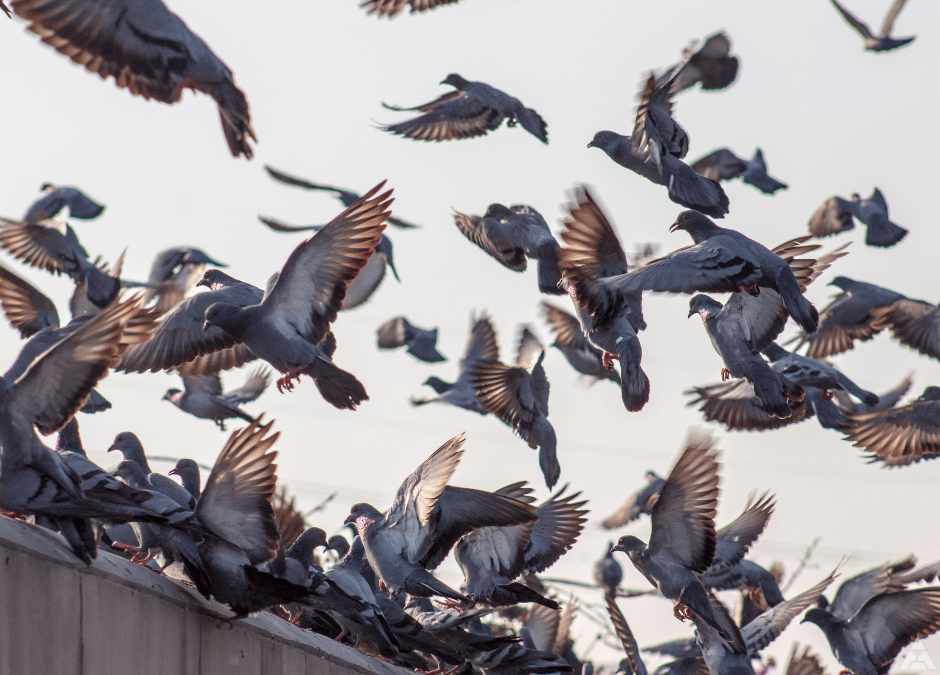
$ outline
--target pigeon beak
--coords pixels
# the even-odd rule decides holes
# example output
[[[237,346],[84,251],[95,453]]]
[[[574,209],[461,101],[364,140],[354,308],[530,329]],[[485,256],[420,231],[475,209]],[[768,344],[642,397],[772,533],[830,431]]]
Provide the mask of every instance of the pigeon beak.
[[[688,314],[687,317],[688,318],[692,318],[690,317],[697,313],[697,311],[690,309]]]
[[[177,470],[175,467],[168,472],[168,475],[179,475]]]
[[[344,521],[344,525],[349,525],[354,523],[355,522],[355,518],[351,513]]]
[[[588,143],[586,147],[588,148],[595,147],[594,144],[593,139],[592,141]]]
[[[107,452],[110,452],[118,449],[115,444],[112,444],[107,450]]]
[[[623,549],[619,547],[619,544],[613,546],[610,550],[611,554],[615,552],[623,552]]]
[[[680,227],[678,219],[677,221],[670,225],[669,230],[671,232],[675,232]]]

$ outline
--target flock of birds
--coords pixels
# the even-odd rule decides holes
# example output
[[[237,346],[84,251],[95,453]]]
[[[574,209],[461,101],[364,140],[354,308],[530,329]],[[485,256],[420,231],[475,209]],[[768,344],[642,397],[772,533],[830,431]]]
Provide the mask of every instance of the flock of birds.
[[[525,481],[492,492],[449,485],[464,450],[462,434],[446,442],[404,479],[387,511],[356,503],[345,520],[353,541],[311,526],[276,499],[275,424],[241,408],[263,396],[277,370],[276,389],[289,393],[307,377],[337,409],[354,410],[370,398],[360,378],[333,362],[338,341],[330,328],[342,312],[366,303],[389,271],[398,278],[386,226],[418,227],[391,214],[392,190],[381,183],[362,195],[267,168],[274,180],[335,195],[345,209],[325,226],[301,226],[260,218],[277,232],[312,231],[262,289],[226,274],[225,265],[198,248],[176,247],[157,254],[146,282],[123,279],[121,259],[110,265],[90,256],[67,219],[97,219],[105,208],[75,187],[47,185],[21,219],[2,219],[0,247],[26,265],[71,277],[75,285],[67,324],[47,295],[13,271],[0,265],[0,303],[11,325],[28,341],[0,381],[0,510],[61,533],[73,553],[89,565],[102,546],[162,572],[171,566],[201,594],[229,606],[235,618],[262,610],[404,666],[425,671],[524,673],[589,672],[594,667],[575,653],[567,632],[576,604],[561,606],[538,577],[574,545],[587,521],[587,502],[565,485],[539,505]],[[772,430],[813,416],[888,467],[940,457],[940,387],[928,387],[915,402],[899,405],[911,380],[881,395],[866,390],[824,360],[888,328],[900,343],[940,360],[940,308],[844,275],[830,279],[842,292],[820,313],[803,293],[846,253],[846,244],[824,253],[811,241],[865,225],[867,246],[890,249],[909,233],[891,220],[883,192],[826,199],[809,221],[809,232],[772,248],[715,223],[730,211],[721,182],[738,178],[769,196],[788,186],[770,175],[761,149],[747,160],[724,147],[688,164],[689,136],[673,115],[673,96],[693,86],[719,91],[734,82],[739,64],[727,35],[719,32],[684,53],[677,65],[643,79],[632,134],[600,130],[589,143],[629,170],[667,189],[668,198],[683,207],[669,231],[687,231],[693,243],[659,258],[651,250],[629,259],[592,188],[575,188],[558,241],[542,215],[529,205],[490,204],[481,215],[453,213],[459,232],[506,268],[522,273],[535,260],[539,293],[571,298],[572,313],[547,300],[541,306],[559,349],[577,372],[616,383],[625,410],[639,413],[650,400],[650,380],[642,368],[643,292],[687,294],[721,360],[722,382],[689,390],[705,419],[735,430]],[[912,585],[936,579],[940,562],[917,569],[913,557],[879,566],[843,582],[830,603],[823,594],[838,576],[838,568],[802,593],[784,599],[779,577],[745,557],[775,511],[773,495],[757,497],[734,522],[716,530],[720,467],[714,438],[693,432],[666,478],[655,475],[602,525],[614,529],[649,514],[650,543],[624,535],[598,563],[594,572],[625,655],[619,671],[646,675],[640,649],[616,601],[623,572],[614,552],[624,553],[658,593],[674,602],[675,617],[695,623],[696,637],[648,648],[676,658],[656,672],[726,675],[766,672],[760,653],[799,614],[822,629],[840,663],[857,675],[885,674],[903,647],[940,629],[940,587]],[[255,140],[247,100],[224,63],[159,0],[11,0],[12,11],[50,46],[136,95],[173,104],[188,87],[214,97],[231,154],[251,159]],[[204,482],[197,462],[181,458],[167,477],[152,471],[139,437],[122,431],[110,447],[124,456],[112,473],[90,462],[82,446],[77,413],[97,414],[111,405],[94,387],[110,373],[176,372],[183,380],[163,400],[224,430],[229,419],[248,424],[232,432]],[[447,404],[498,418],[534,449],[549,489],[561,481],[556,438],[549,416],[545,348],[528,326],[522,328],[514,363],[501,361],[491,318],[474,315],[455,381],[428,378],[436,397],[411,399],[414,405]],[[431,141],[474,138],[516,124],[547,145],[547,124],[537,112],[498,88],[451,74],[443,82],[454,90],[416,108],[385,107],[420,114],[382,129],[409,139]],[[437,333],[397,315],[377,328],[378,349],[401,349],[429,364],[448,360],[437,348]],[[915,39],[890,37],[904,0],[895,1],[878,36],[835,0],[831,2],[874,51],[896,50]],[[365,10],[387,16],[449,4],[448,0],[366,0]],[[795,647],[786,673],[822,673],[818,657]],[[223,391],[219,372],[262,360],[237,390]],[[451,551],[465,579],[457,590],[432,574]],[[790,318],[802,329],[791,352],[776,342]],[[741,590],[740,615],[734,618],[714,592]],[[58,433],[55,450],[40,439]],[[729,294],[724,304],[707,294]]]

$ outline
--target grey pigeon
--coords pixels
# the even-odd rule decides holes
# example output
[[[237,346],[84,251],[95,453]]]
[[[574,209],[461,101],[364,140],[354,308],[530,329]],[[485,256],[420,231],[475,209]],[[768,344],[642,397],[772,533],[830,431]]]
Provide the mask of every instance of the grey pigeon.
[[[740,177],[744,183],[752,185],[765,194],[773,194],[778,190],[787,189],[788,185],[770,176],[767,172],[767,167],[761,149],[757,148],[752,159],[748,160],[740,157],[727,148],[721,148],[705,156],[693,163],[691,167],[694,171],[707,178],[717,181],[725,181]]]
[[[588,378],[591,384],[604,379],[612,381],[620,386],[620,377],[618,372],[605,366],[603,357],[605,352],[589,342],[582,329],[578,318],[551,304],[543,301],[541,306],[545,317],[555,335],[555,340],[552,345],[560,350],[574,369]]]
[[[687,50],[691,55],[686,54],[680,63],[666,71],[657,79],[661,82],[666,82],[671,78],[676,69],[683,68],[674,82],[675,93],[689,88],[700,82],[702,90],[712,91],[726,88],[735,80],[739,66],[737,57],[730,55],[731,43],[730,39],[724,31],[720,31],[705,39],[701,48],[692,52],[695,47],[694,41]]]
[[[837,618],[823,608],[816,607],[809,610],[802,621],[817,624],[825,635],[837,660],[850,671],[858,675],[882,675],[888,672],[895,658],[903,647],[916,640],[924,638],[940,629],[940,587],[929,587],[878,595],[870,599],[848,620]]]
[[[376,573],[394,595],[403,591],[413,595],[427,597],[437,595],[469,603],[470,599],[440,582],[427,570],[436,568],[460,537],[480,527],[518,525],[533,522],[536,518],[532,506],[492,493],[447,485],[462,456],[464,437],[460,435],[445,443],[417,468],[401,485],[389,510],[382,514],[369,504],[361,503],[353,506],[345,523],[355,523],[369,562]]]
[[[624,253],[611,224],[586,187],[576,190],[574,201],[568,207],[569,215],[564,222],[566,229],[560,234],[566,245],[558,249],[559,265],[564,275],[563,286],[572,298],[582,331],[590,343],[603,351],[602,361],[605,367],[612,368],[613,359],[619,360],[621,373],[621,397],[625,408],[632,413],[641,410],[649,400],[650,383],[641,366],[642,352],[636,333],[646,327],[642,312],[642,298],[640,292],[609,295],[599,281],[625,274],[629,271]]]
[[[750,383],[765,412],[773,417],[786,418],[791,416],[790,401],[801,402],[804,396],[804,389],[784,375],[775,372],[751,345],[747,335],[742,329],[743,322],[739,319],[731,302],[724,306],[707,295],[700,294],[691,298],[689,316],[699,314],[714,348],[723,360],[722,379],[726,380],[731,377],[744,378]]]
[[[897,561],[885,563],[857,574],[843,582],[830,603],[825,596],[821,597],[818,604],[835,618],[846,621],[856,614],[869,599],[885,593],[894,593],[905,590],[906,585],[912,580],[907,577],[916,565],[916,559],[912,554],[905,558]]]
[[[595,563],[594,568],[594,578],[595,582],[600,588],[604,589],[606,594],[611,596],[615,596],[618,587],[623,577],[623,572],[622,568],[610,549],[614,546],[613,542],[608,542],[604,556]]]
[[[611,529],[621,527],[637,519],[642,514],[649,514],[652,507],[666,481],[653,471],[648,471],[645,475],[646,483],[641,488],[631,495],[619,509],[601,522],[602,528]]]
[[[360,199],[361,195],[354,191],[314,182],[285,173],[267,165],[265,169],[272,178],[286,184],[305,189],[322,191],[330,193],[342,203],[344,207],[348,207]],[[387,220],[388,224],[404,229],[413,229],[421,226],[391,215]],[[293,229],[289,231],[297,231]]]
[[[95,219],[103,213],[105,206],[94,201],[78,188],[63,186],[54,186],[46,182],[42,187],[43,196],[39,198],[32,203],[23,217],[23,221],[32,224],[55,218],[63,209],[68,208],[70,217],[85,220]]]
[[[554,429],[547,418],[549,413],[548,402],[550,387],[543,365],[545,349],[528,327],[523,327],[515,366],[509,366],[498,361],[478,362],[468,368],[470,383],[487,411],[491,412],[508,426],[533,449],[539,448],[539,464],[547,486],[550,490],[559,480],[561,469],[556,455],[557,441]]]
[[[887,203],[881,191],[876,187],[870,197],[863,199],[856,193],[851,196],[851,201],[837,196],[830,197],[818,208],[809,221],[809,230],[813,237],[826,237],[855,228],[853,217],[867,226],[866,245],[885,248],[895,245],[905,237],[908,231],[889,220]]]
[[[694,611],[727,640],[731,637],[719,623],[711,609],[707,593],[697,575],[705,571],[712,562],[716,546],[714,522],[719,490],[719,466],[713,438],[691,434],[685,449],[673,468],[651,512],[652,530],[648,546],[634,536],[622,536],[612,550],[626,553],[635,566],[662,595],[674,601],[674,613],[678,619],[684,605],[686,614]]]
[[[420,328],[412,324],[403,315],[389,320],[378,328],[378,348],[383,349],[394,349],[405,346],[407,352],[422,361],[429,363],[441,362],[447,360],[436,348],[438,328],[428,329]]]
[[[551,566],[574,545],[582,530],[587,510],[583,508],[585,501],[574,502],[581,494],[576,492],[563,497],[565,486],[536,509],[537,523],[511,527],[484,527],[464,536],[455,547],[454,556],[465,577],[460,590],[480,606],[500,606],[532,602],[554,609],[558,609],[558,603],[546,598],[536,591],[513,580],[524,574],[537,574]],[[524,483],[516,483],[494,493],[528,504],[534,501]]]
[[[869,453],[866,457],[869,463],[880,462],[889,467],[902,466],[923,460],[940,457],[940,430],[936,421],[940,418],[940,387],[928,386],[919,398],[907,405],[850,416],[844,430],[847,440]]]
[[[869,26],[853,15],[836,0],[831,1],[842,16],[864,39],[865,49],[869,51],[880,52],[889,51],[906,45],[913,41],[916,37],[894,38],[890,35],[897,17],[907,0],[894,0],[885,18],[880,31],[878,35],[873,34]]]
[[[624,649],[629,670],[622,671],[627,675],[647,675],[647,670],[643,660],[636,640],[624,616],[616,603],[615,594],[610,591],[606,591],[604,596],[609,615],[616,634]]]
[[[716,546],[713,561],[701,576],[703,584],[716,590],[725,590],[719,586],[721,576],[740,562],[764,529],[772,514],[775,506],[774,497],[765,494],[755,501],[750,498],[743,513],[733,521],[716,532]]]
[[[153,297],[157,298],[155,309],[162,314],[167,313],[182,301],[185,296],[193,289],[202,278],[208,265],[218,268],[227,266],[213,259],[200,249],[191,247],[175,247],[159,252],[152,263],[148,284],[152,287],[145,295],[145,303]]]
[[[238,417],[249,422],[255,419],[239,408],[241,404],[256,400],[266,389],[270,380],[270,371],[263,366],[249,374],[244,384],[239,388],[223,393],[221,379],[217,374],[183,378],[184,390],[170,389],[163,395],[163,400],[167,400],[180,409],[198,418],[213,420],[221,430],[225,431],[225,420]]]
[[[45,517],[53,520],[76,555],[88,564],[97,551],[89,518],[104,518],[121,513],[121,507],[89,500],[81,490],[82,479],[59,455],[45,446],[36,435],[35,426],[46,435],[62,428],[82,405],[97,382],[105,376],[131,340],[147,338],[154,322],[140,319],[139,298],[115,303],[29,360],[29,367],[13,365],[24,370],[15,377],[8,371],[0,381],[0,509]],[[132,321],[138,324],[132,329],[127,328]]]
[[[177,461],[173,469],[169,471],[169,475],[178,475],[182,483],[183,487],[193,498],[198,500],[201,493],[200,467],[193,459],[184,458]]]
[[[131,461],[140,468],[144,479],[145,487],[161,493],[191,510],[195,509],[196,501],[186,488],[167,476],[153,472],[150,467],[140,439],[133,432],[122,432],[116,435],[107,452],[119,451],[125,459]]]
[[[530,206],[517,204],[509,207],[493,202],[482,217],[454,211],[454,218],[458,228],[467,238],[506,267],[518,272],[526,271],[528,258],[538,261],[538,277],[540,292],[550,294],[561,294],[558,284],[561,279],[556,252],[558,244],[544,218]]]
[[[601,280],[598,285],[607,288],[608,294],[633,292],[641,290],[676,293],[711,292],[736,292],[745,290],[762,304],[761,291],[767,289],[775,293],[784,310],[807,332],[814,333],[818,324],[818,311],[801,293],[815,276],[808,271],[815,268],[814,261],[802,258],[800,265],[792,265],[785,259],[813,249],[802,245],[809,237],[795,238],[772,250],[734,230],[719,227],[706,216],[696,211],[683,211],[670,227],[670,231],[686,230],[693,240],[694,245],[680,249],[626,274]],[[777,333],[784,327],[779,323]]]
[[[297,585],[308,586],[312,581],[317,566],[315,552],[316,548],[329,546],[325,533],[321,528],[310,527],[300,534],[284,553],[286,573],[283,577]]]
[[[875,313],[878,309],[889,306],[900,300],[908,300],[901,294],[876,285],[854,280],[843,276],[837,276],[828,283],[842,290],[820,314],[820,321],[817,331],[810,335],[802,334],[797,349],[804,344],[810,344],[806,355],[818,359],[838,354],[853,348],[855,341],[868,341],[883,328],[884,321],[875,321],[882,316]]]
[[[843,390],[856,397],[866,405],[872,407],[877,405],[879,399],[878,395],[863,389],[837,369],[819,360],[790,352],[774,343],[762,352],[773,364],[780,364],[780,372],[801,384],[808,384],[824,390]]]
[[[914,300],[901,297],[895,300],[889,305],[874,309],[872,313],[874,320],[873,329],[890,328],[893,335],[900,343],[934,359],[940,359],[940,307],[921,300]]]
[[[328,538],[328,548],[334,551],[336,555],[340,558],[344,557],[350,548],[350,545],[346,538],[341,535],[333,535]]]
[[[483,135],[499,127],[503,120],[508,118],[508,126],[519,125],[544,143],[548,144],[547,125],[535,110],[526,107],[517,99],[483,82],[471,82],[454,73],[447,76],[441,83],[454,87],[455,91],[449,92],[430,102],[413,108],[404,108],[383,104],[387,109],[399,111],[417,111],[425,113],[409,121],[382,127],[386,131],[418,140],[435,141],[469,138]]]
[[[432,387],[439,396],[432,398],[421,399],[414,397],[410,398],[412,405],[418,406],[434,402],[445,403],[467,409],[484,415],[488,412],[482,400],[478,398],[477,393],[470,380],[472,368],[477,364],[483,364],[498,361],[498,347],[495,333],[490,318],[484,315],[478,318],[471,317],[471,327],[467,345],[459,366],[458,379],[452,383],[446,382],[435,376],[428,378],[424,384]]]
[[[41,37],[43,41],[102,78],[113,76],[117,85],[136,95],[170,104],[179,101],[185,88],[202,91],[216,99],[226,140],[233,156],[243,155],[250,160],[253,153],[247,139],[257,140],[251,126],[247,100],[243,92],[234,84],[232,72],[186,24],[159,0],[114,0],[104,4],[87,0],[63,0],[51,3],[44,0],[15,0],[12,4],[15,13],[31,23],[27,28]]]

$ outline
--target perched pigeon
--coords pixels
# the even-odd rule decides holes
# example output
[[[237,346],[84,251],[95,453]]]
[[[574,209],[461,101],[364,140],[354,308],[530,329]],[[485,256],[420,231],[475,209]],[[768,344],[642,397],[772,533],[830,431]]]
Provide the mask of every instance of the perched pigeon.
[[[436,568],[460,537],[481,527],[519,525],[535,522],[535,508],[521,502],[494,493],[446,485],[462,457],[464,437],[460,435],[445,443],[417,468],[401,485],[389,510],[384,515],[368,504],[362,503],[353,506],[345,523],[355,523],[371,567],[394,595],[403,591],[413,595],[427,597],[437,595],[469,603],[470,599],[440,582],[427,570]]]
[[[642,514],[649,514],[653,505],[666,481],[651,470],[645,474],[646,484],[630,496],[617,511],[602,521],[601,525],[606,529],[612,529],[621,527],[637,519]]]
[[[382,104],[388,109],[398,111],[418,111],[424,114],[406,122],[382,127],[386,131],[418,140],[435,141],[469,138],[483,135],[499,127],[503,120],[508,118],[508,126],[519,125],[544,143],[548,144],[547,125],[535,110],[526,107],[517,99],[483,82],[471,82],[456,74],[450,74],[441,83],[454,87],[455,91],[445,94],[431,102],[412,108],[404,108]]]
[[[378,328],[378,348],[383,349],[394,349],[399,347],[406,346],[406,351],[418,359],[425,362],[430,363],[445,361],[445,357],[436,348],[438,329],[423,329],[413,325],[403,315],[391,319]]]
[[[681,606],[685,606],[685,616],[694,611],[727,640],[731,637],[719,623],[712,611],[706,590],[697,576],[711,565],[716,547],[714,521],[719,491],[719,466],[713,438],[692,434],[688,439],[686,448],[674,466],[651,510],[652,532],[648,546],[634,536],[622,536],[612,550],[626,553],[635,566],[661,594],[675,602],[674,613],[680,619]]]
[[[162,400],[167,400],[180,409],[198,418],[213,420],[221,430],[225,432],[225,420],[238,417],[249,422],[255,419],[239,408],[241,404],[256,400],[266,389],[270,380],[270,371],[262,366],[251,373],[241,387],[224,393],[219,375],[207,375],[197,378],[183,377],[184,391],[170,388],[164,395]]]
[[[613,359],[619,360],[621,372],[621,396],[625,408],[632,413],[641,410],[649,400],[650,383],[641,365],[642,351],[636,332],[646,327],[642,312],[642,298],[640,292],[609,295],[599,281],[628,273],[626,258],[611,224],[586,187],[576,191],[574,202],[568,206],[569,215],[564,222],[566,229],[560,234],[566,245],[558,249],[559,264],[564,276],[563,284],[573,301],[582,331],[590,343],[603,351],[602,361],[606,368],[612,368]]]
[[[866,245],[876,247],[891,247],[902,240],[908,231],[889,220],[887,203],[881,191],[876,187],[870,197],[862,199],[857,193],[853,194],[850,201],[837,196],[830,197],[818,208],[809,221],[809,230],[813,237],[826,237],[855,228],[853,217],[867,226]]]
[[[855,340],[866,341],[875,336],[883,327],[884,321],[875,322],[878,317],[875,312],[880,308],[887,307],[900,300],[907,300],[903,295],[882,287],[841,276],[837,276],[828,284],[843,289],[820,314],[819,328],[814,334],[808,335],[804,333],[799,339],[798,349],[805,343],[810,344],[806,355],[818,359],[838,354],[853,348]]]
[[[737,57],[730,55],[731,42],[724,30],[707,37],[700,50],[683,57],[683,61],[669,69],[657,79],[663,83],[670,79],[677,68],[683,68],[674,82],[674,91],[679,92],[689,88],[700,82],[702,90],[711,91],[727,88],[735,80],[739,66]],[[691,52],[695,46],[694,41],[686,51]]]
[[[484,527],[464,536],[455,547],[454,556],[465,577],[460,590],[477,604],[497,606],[529,602],[534,602],[553,609],[558,609],[558,603],[543,596],[527,586],[512,581],[523,574],[537,574],[551,566],[574,544],[581,532],[587,511],[583,508],[585,501],[574,502],[581,494],[574,493],[563,497],[565,486],[535,510],[538,522],[511,527]],[[524,483],[516,483],[494,493],[529,504],[533,501]]]
[[[284,578],[299,586],[306,586],[310,584],[317,570],[317,563],[315,552],[316,548],[329,546],[325,533],[321,528],[310,527],[300,534],[290,545],[284,553],[285,571]]]
[[[902,296],[885,306],[876,308],[872,311],[874,329],[890,328],[893,335],[899,342],[925,355],[940,360],[940,307],[924,301],[908,299]]]
[[[902,466],[923,460],[940,457],[940,387],[928,386],[919,398],[907,405],[851,416],[844,430],[847,440],[869,453],[866,457],[869,463],[880,462],[889,467]]]
[[[544,348],[528,327],[523,327],[515,366],[509,366],[497,361],[477,362],[468,368],[470,383],[487,412],[491,412],[506,424],[533,448],[539,448],[539,464],[547,485],[551,490],[558,481],[561,470],[556,453],[557,440],[554,429],[548,419],[548,402],[550,386],[543,365],[545,353]]]
[[[478,398],[477,393],[471,382],[471,369],[478,364],[483,364],[498,361],[498,348],[495,332],[489,317],[484,315],[479,318],[471,318],[471,328],[465,352],[460,362],[458,379],[452,383],[445,382],[436,376],[430,377],[424,384],[433,387],[438,394],[435,398],[425,399],[411,398],[412,405],[418,406],[433,402],[446,403],[467,409],[484,415],[488,412],[482,400]]]
[[[181,480],[183,487],[193,498],[198,500],[201,493],[200,467],[193,459],[184,458],[177,461],[173,469],[169,471],[169,475],[178,475]]]
[[[906,45],[913,41],[916,37],[894,38],[890,35],[897,17],[907,0],[895,0],[890,8],[878,35],[874,35],[868,25],[862,22],[848,11],[836,0],[831,1],[842,16],[864,39],[866,50],[877,52],[889,51]]]
[[[492,203],[482,217],[455,212],[454,217],[458,229],[471,241],[506,267],[518,272],[526,271],[527,257],[538,261],[539,290],[543,293],[559,295],[564,292],[557,287],[561,279],[556,252],[558,244],[544,218],[530,206],[517,204],[508,208],[502,204]]]
[[[290,175],[266,165],[265,169],[272,178],[286,184],[305,189],[324,191],[330,193],[340,201],[344,207],[349,207],[362,197],[359,193],[349,190],[313,182],[305,179]],[[390,216],[387,220],[388,224],[404,229],[413,229],[421,226],[401,219],[395,216]]]
[[[54,219],[63,209],[68,208],[70,217],[85,220],[95,219],[103,213],[105,206],[94,201],[78,188],[63,186],[54,186],[46,182],[42,187],[43,196],[34,201],[28,209],[22,220],[30,224],[36,224],[41,221]]]
[[[87,0],[13,0],[12,5],[15,13],[31,23],[27,28],[41,37],[43,41],[104,79],[113,75],[116,85],[136,95],[170,104],[179,101],[185,88],[202,91],[216,99],[224,133],[232,155],[251,159],[253,152],[247,138],[257,141],[251,125],[247,99],[242,91],[234,84],[232,72],[187,25],[160,0],[113,0],[104,4]]]
[[[152,289],[145,293],[144,302],[149,301],[152,297],[157,297],[156,310],[162,314],[168,312],[181,302],[202,278],[208,265],[215,267],[226,267],[226,265],[213,259],[200,249],[189,247],[175,247],[159,252],[152,265],[148,282]]]
[[[606,594],[610,596],[615,596],[618,587],[623,577],[623,571],[621,565],[615,558],[612,551],[610,549],[614,546],[613,542],[608,542],[604,556],[594,564],[594,578],[595,582],[600,588],[604,589]]]
[[[556,337],[552,345],[560,350],[574,369],[589,378],[591,384],[604,379],[612,381],[620,386],[620,377],[618,372],[605,366],[603,359],[605,352],[589,342],[582,329],[578,318],[549,303],[542,301],[543,313]]]
[[[741,158],[727,148],[721,148],[705,156],[693,163],[691,167],[694,171],[707,178],[717,181],[725,181],[740,177],[744,183],[752,185],[765,194],[772,194],[781,189],[787,189],[788,185],[773,178],[767,172],[767,167],[761,149],[757,148],[751,160]]]
[[[154,490],[165,495],[177,503],[185,506],[190,510],[195,510],[196,501],[191,492],[169,477],[152,471],[140,440],[133,432],[122,432],[116,435],[107,452],[119,451],[126,460],[133,462],[141,471],[146,488]],[[128,470],[133,474],[133,466]]]
[[[877,595],[870,599],[849,619],[835,617],[825,609],[816,607],[809,610],[802,621],[817,624],[825,635],[837,660],[850,671],[858,675],[874,675],[887,673],[900,650],[913,641],[924,638],[940,629],[940,587],[929,587]]]

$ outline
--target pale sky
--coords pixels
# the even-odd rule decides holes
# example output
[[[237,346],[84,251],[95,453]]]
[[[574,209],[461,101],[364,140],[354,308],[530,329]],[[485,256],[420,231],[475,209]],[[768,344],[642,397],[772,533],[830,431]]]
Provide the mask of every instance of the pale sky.
[[[0,216],[20,217],[45,181],[79,186],[108,207],[97,222],[72,224],[90,254],[113,259],[127,246],[126,277],[145,279],[156,250],[190,244],[229,264],[231,275],[261,286],[302,238],[270,232],[256,220],[259,213],[295,223],[325,223],[342,209],[331,197],[281,186],[266,176],[263,166],[363,192],[385,178],[395,191],[394,214],[424,225],[419,231],[389,230],[402,283],[388,277],[368,304],[340,315],[334,326],[339,345],[335,362],[360,377],[372,398],[353,413],[326,405],[309,379],[290,395],[271,390],[246,409],[277,420],[280,477],[309,509],[334,490],[340,493],[315,523],[336,532],[352,503],[365,500],[384,510],[401,481],[442,442],[465,430],[467,451],[453,482],[489,490],[525,478],[547,497],[535,454],[499,420],[441,406],[410,407],[408,397],[434,393],[420,384],[431,374],[453,380],[472,312],[489,311],[497,328],[503,360],[510,360],[523,322],[550,345],[533,268],[523,275],[509,271],[464,239],[453,224],[452,209],[479,214],[492,202],[531,204],[557,229],[574,184],[591,184],[629,251],[637,242],[658,242],[664,252],[689,244],[687,234],[667,232],[680,208],[658,187],[585,146],[601,128],[630,133],[640,81],[648,70],[673,64],[689,40],[726,29],[741,63],[737,81],[724,92],[685,91],[676,98],[675,116],[691,136],[690,162],[722,146],[748,157],[760,145],[772,175],[791,186],[771,198],[738,181],[723,184],[732,204],[723,224],[771,247],[806,232],[808,218],[827,197],[882,188],[893,219],[911,233],[889,251],[866,248],[863,227],[823,243],[825,251],[852,239],[851,251],[807,292],[821,310],[829,300],[828,280],[839,273],[936,303],[940,292],[933,267],[940,237],[933,218],[940,97],[928,65],[940,63],[940,2],[912,0],[896,21],[895,35],[918,35],[912,45],[884,55],[864,52],[861,39],[825,0],[692,2],[473,0],[390,21],[367,16],[353,1],[256,3],[174,1],[171,6],[231,69],[248,98],[258,141],[252,162],[230,158],[211,98],[187,91],[176,106],[143,101],[87,72],[39,42],[20,19],[0,20],[0,86],[4,92]],[[728,433],[714,426],[724,452],[719,527],[739,514],[752,490],[776,492],[777,511],[751,557],[765,566],[779,559],[791,572],[814,537],[822,543],[789,594],[807,589],[846,557],[845,575],[914,552],[924,564],[940,557],[935,520],[940,462],[889,470],[870,465],[839,434],[810,422],[765,433]],[[697,317],[687,321],[688,296],[646,296],[647,330],[639,336],[653,393],[643,412],[627,413],[616,387],[604,381],[587,390],[556,349],[545,357],[562,479],[591,500],[592,518],[577,545],[547,574],[586,580],[609,539],[626,532],[648,539],[648,519],[611,536],[596,525],[639,485],[646,470],[668,471],[691,425],[704,424],[682,390],[718,380],[721,365]],[[185,415],[159,398],[180,380],[167,374],[111,375],[99,387],[115,409],[79,421],[92,458],[109,467],[116,459],[103,451],[119,431],[134,430],[152,455],[190,456],[210,465],[227,438],[210,422]],[[537,110],[548,123],[549,145],[505,126],[483,138],[428,144],[397,137],[376,128],[408,117],[382,108],[381,102],[413,107],[449,90],[438,83],[451,72],[498,87]],[[914,371],[913,397],[940,380],[940,365],[882,335],[834,361],[863,387],[880,393]],[[428,366],[404,354],[377,351],[374,330],[399,313],[424,327],[440,326],[439,348],[451,361]],[[641,645],[689,634],[661,599],[620,602]],[[833,673],[839,669],[816,626],[795,624],[767,650],[783,665],[794,640],[813,643]],[[72,282],[24,267],[2,252],[0,259],[53,297],[64,314]],[[848,7],[877,30],[891,0],[847,0]],[[0,326],[0,348],[11,363],[20,345],[15,331]],[[581,620],[573,633],[582,652],[598,629]],[[623,556],[626,587],[647,586]],[[618,652],[596,647],[590,657],[615,665]],[[450,562],[439,573],[446,582],[459,585],[457,568]],[[925,643],[940,665],[940,638]],[[579,591],[585,602],[600,604],[600,593]],[[237,387],[246,373],[230,373],[225,382]],[[564,297],[549,300],[570,311]]]

